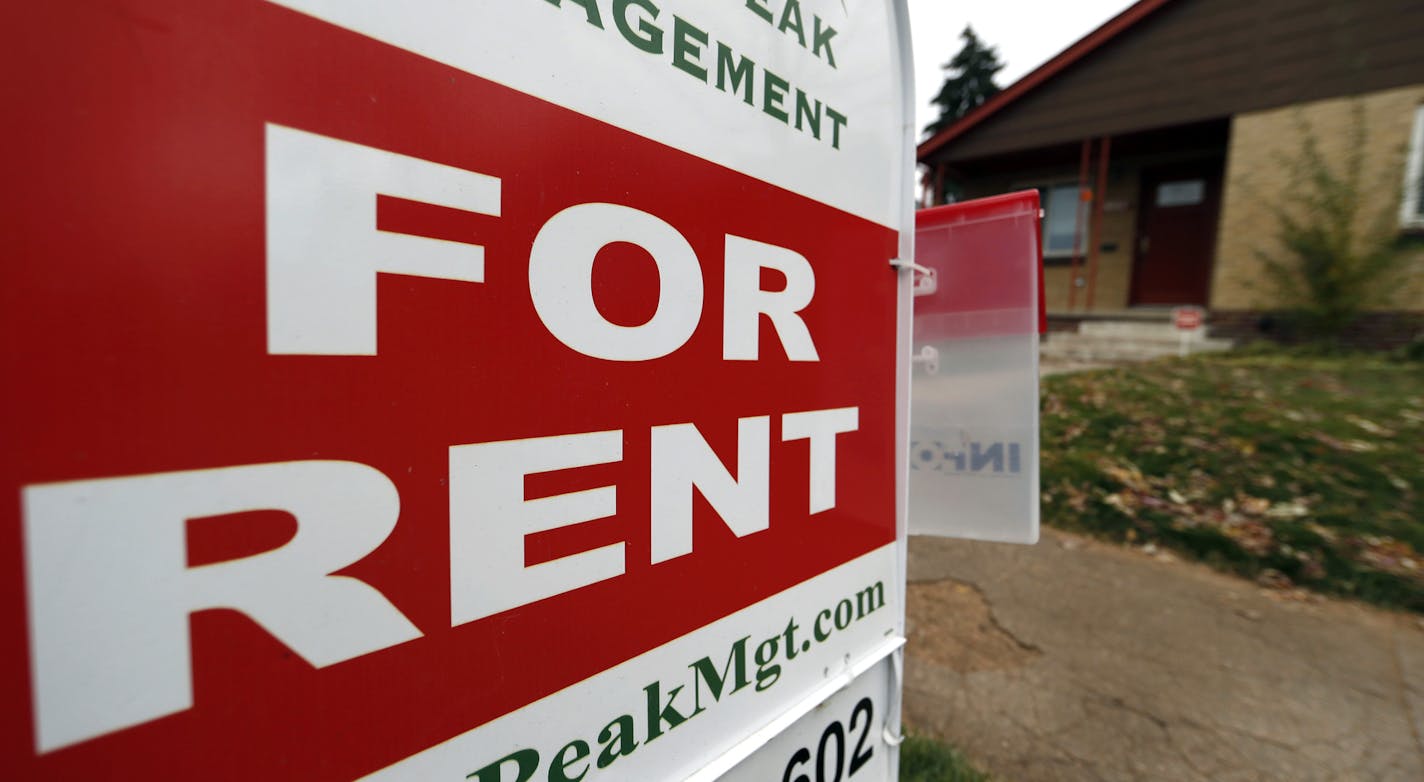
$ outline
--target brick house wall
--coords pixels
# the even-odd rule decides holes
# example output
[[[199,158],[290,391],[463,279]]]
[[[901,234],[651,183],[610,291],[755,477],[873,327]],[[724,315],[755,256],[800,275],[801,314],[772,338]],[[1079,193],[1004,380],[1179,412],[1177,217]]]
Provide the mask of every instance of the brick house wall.
[[[1363,223],[1380,213],[1393,216],[1396,235],[1408,143],[1417,109],[1424,101],[1424,19],[1417,0],[1258,0],[1141,0],[968,116],[921,143],[916,152],[935,183],[953,183],[964,199],[1078,180],[1079,145],[1112,139],[1102,227],[1090,245],[1100,253],[1092,309],[1066,264],[1050,261],[1045,274],[1047,309],[1062,319],[1071,312],[1104,315],[1173,300],[1204,302],[1221,328],[1243,336],[1285,323],[1274,311],[1284,308],[1266,278],[1257,252],[1280,253],[1272,208],[1292,186],[1282,159],[1299,151],[1302,125],[1311,126],[1327,159],[1344,161],[1352,141],[1351,118],[1362,110],[1368,133],[1364,178],[1369,184]],[[1362,344],[1386,344],[1413,336],[1424,313],[1424,234],[1421,230],[1408,280],[1348,337]],[[1196,248],[1197,215],[1182,213],[1176,223],[1153,204],[1154,193],[1138,193],[1144,182],[1178,181],[1200,178],[1222,185],[1213,237]],[[1145,248],[1137,264],[1139,222],[1145,234],[1173,237]]]
[[[1292,187],[1292,173],[1280,158],[1298,155],[1305,127],[1315,136],[1324,158],[1342,169],[1355,135],[1355,113],[1361,111],[1366,138],[1361,180],[1367,185],[1359,229],[1371,230],[1383,216],[1393,233],[1400,234],[1399,205],[1403,190],[1406,153],[1417,107],[1424,103],[1424,84],[1412,86],[1237,115],[1232,123],[1210,303],[1216,320],[1226,320],[1230,312],[1247,313],[1276,308],[1283,305],[1265,278],[1258,251],[1277,256],[1283,252],[1275,235],[1277,223],[1271,209]],[[1406,283],[1396,289],[1392,299],[1379,303],[1378,310],[1424,310],[1424,248],[1412,251]]]

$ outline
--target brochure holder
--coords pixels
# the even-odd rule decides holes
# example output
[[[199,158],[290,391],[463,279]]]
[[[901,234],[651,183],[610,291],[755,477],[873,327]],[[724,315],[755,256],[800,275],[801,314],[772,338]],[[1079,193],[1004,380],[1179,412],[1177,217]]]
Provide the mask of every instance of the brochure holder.
[[[1040,528],[1038,351],[1040,334],[1046,330],[1039,234],[1040,217],[1038,192],[1028,191],[919,211],[916,223],[916,264],[930,270],[934,285],[917,286],[913,330],[909,527],[910,533],[1018,543],[1035,543]]]

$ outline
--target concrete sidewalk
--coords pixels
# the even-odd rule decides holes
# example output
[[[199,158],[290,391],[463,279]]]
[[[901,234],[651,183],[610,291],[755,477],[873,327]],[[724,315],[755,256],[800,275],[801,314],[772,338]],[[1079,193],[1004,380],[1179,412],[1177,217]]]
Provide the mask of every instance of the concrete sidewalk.
[[[1005,782],[1096,780],[1283,780],[1424,780],[1424,630],[1417,618],[1335,601],[1294,598],[1191,564],[1046,529],[1042,542],[1030,547],[925,538],[911,538],[905,716],[909,729],[948,739]]]

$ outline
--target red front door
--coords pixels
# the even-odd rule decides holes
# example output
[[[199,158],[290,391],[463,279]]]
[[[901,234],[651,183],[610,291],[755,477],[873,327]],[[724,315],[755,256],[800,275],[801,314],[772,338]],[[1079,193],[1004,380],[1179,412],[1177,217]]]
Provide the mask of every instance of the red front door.
[[[1132,280],[1131,303],[1137,305],[1207,304],[1219,209],[1222,164],[1218,159],[1144,170],[1141,184],[1137,242]]]

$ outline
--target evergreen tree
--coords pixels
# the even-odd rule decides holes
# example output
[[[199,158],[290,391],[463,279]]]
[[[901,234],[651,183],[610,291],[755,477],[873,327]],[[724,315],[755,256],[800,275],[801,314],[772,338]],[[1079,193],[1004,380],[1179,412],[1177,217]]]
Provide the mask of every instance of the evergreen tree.
[[[943,68],[947,73],[943,86],[932,102],[940,108],[939,118],[925,128],[926,133],[934,134],[980,105],[1002,89],[994,81],[994,77],[1005,65],[999,61],[997,50],[983,44],[971,27],[967,26],[960,35],[963,45],[959,51]]]

